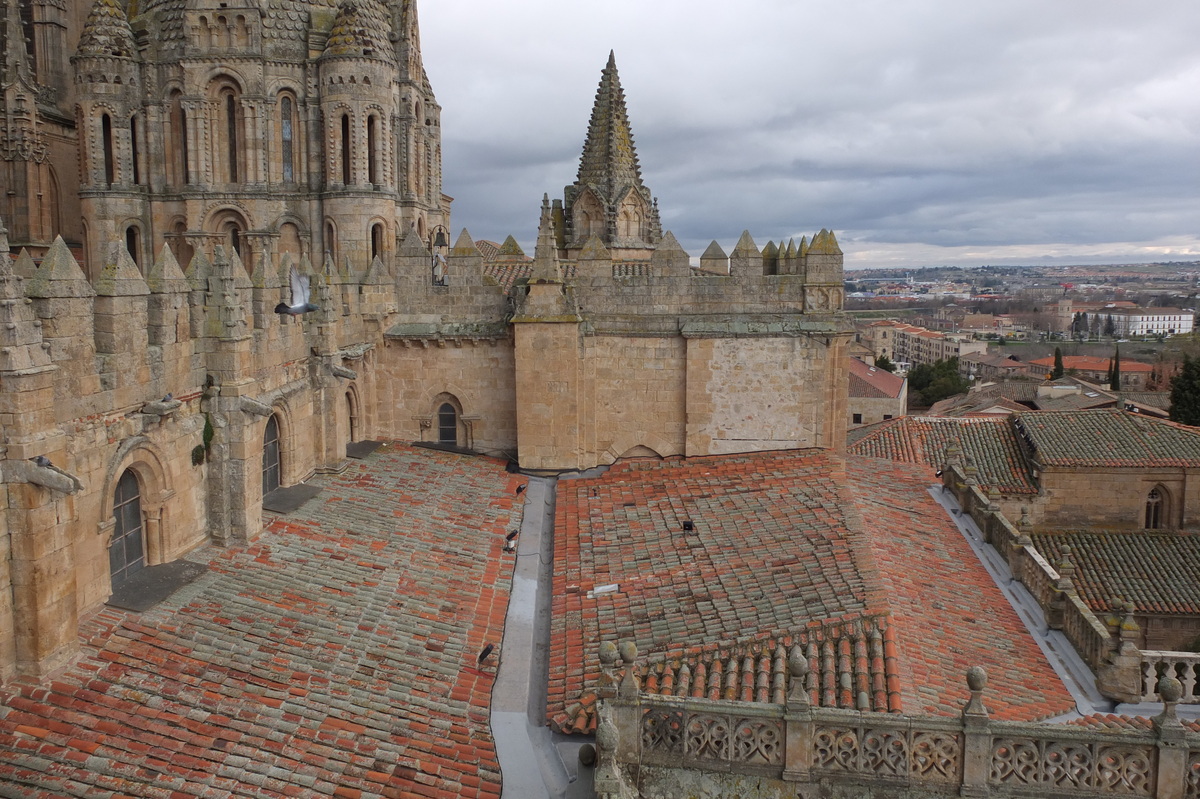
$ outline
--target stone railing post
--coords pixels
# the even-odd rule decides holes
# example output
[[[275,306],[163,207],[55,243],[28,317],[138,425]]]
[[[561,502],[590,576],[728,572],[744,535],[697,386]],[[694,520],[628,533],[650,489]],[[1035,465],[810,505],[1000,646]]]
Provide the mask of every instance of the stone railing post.
[[[799,645],[794,645],[789,654],[788,665],[790,677],[790,684],[785,709],[784,771],[783,776],[786,782],[808,782],[810,773],[813,748],[813,714],[808,692],[808,683],[810,667],[802,649]]]
[[[1154,729],[1157,735],[1158,761],[1155,799],[1183,799],[1189,751],[1185,728],[1176,716],[1176,706],[1182,696],[1183,688],[1179,680],[1171,677],[1163,677],[1156,687],[1164,705],[1163,712],[1152,720]]]
[[[633,641],[627,640],[619,644],[619,653],[624,664],[624,674],[617,689],[617,697],[609,702],[613,711],[612,720],[618,736],[617,759],[624,763],[640,763],[641,725],[640,684],[635,665],[637,654],[637,647]]]
[[[966,674],[970,697],[962,712],[963,734],[963,770],[960,797],[981,797],[988,795],[988,780],[991,766],[992,746],[988,712],[982,701],[982,696],[987,684],[987,676],[983,667],[976,666],[969,668]]]

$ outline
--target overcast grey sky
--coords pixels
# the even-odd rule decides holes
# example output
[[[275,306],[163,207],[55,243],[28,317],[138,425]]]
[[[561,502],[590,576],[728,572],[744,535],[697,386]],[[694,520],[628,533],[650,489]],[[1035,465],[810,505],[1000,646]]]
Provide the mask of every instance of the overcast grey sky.
[[[664,224],[695,257],[715,238],[728,252],[744,228],[759,245],[832,228],[842,244],[848,268],[950,264],[1097,263],[1200,259],[1200,8],[1199,0],[840,0],[831,3],[790,0],[609,0],[589,3],[570,0],[419,0],[425,65],[443,111],[444,190],[454,197],[453,226],[498,242],[511,232],[531,255],[542,194],[558,197],[573,182],[601,70],[614,49],[646,184],[659,199]]]

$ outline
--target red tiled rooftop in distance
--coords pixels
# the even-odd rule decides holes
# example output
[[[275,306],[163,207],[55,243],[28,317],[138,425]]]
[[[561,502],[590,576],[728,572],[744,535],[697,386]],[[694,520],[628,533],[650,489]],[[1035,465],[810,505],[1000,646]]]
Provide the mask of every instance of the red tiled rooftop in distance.
[[[595,721],[588,712],[599,677],[599,641],[634,639],[644,662],[683,660],[693,670],[720,650],[724,671],[739,668],[732,696],[743,699],[742,680],[773,679],[771,656],[783,638],[788,646],[822,626],[871,628],[863,616],[887,616],[879,659],[896,658],[896,664],[875,663],[869,636],[846,640],[845,661],[838,661],[853,683],[861,672],[872,696],[878,674],[886,680],[886,705],[906,712],[956,714],[967,697],[965,670],[983,664],[994,675],[989,705],[999,718],[1034,720],[1069,711],[1074,703],[950,519],[925,491],[934,481],[931,469],[860,458],[849,459],[850,471],[826,451],[807,450],[619,464],[597,478],[559,481],[548,717],[565,731],[584,731]],[[612,582],[619,591],[587,600],[587,589]],[[816,694],[813,700],[846,707],[842,699]],[[680,530],[683,519],[694,521],[695,535]]]
[[[868,364],[857,358],[850,358],[850,396],[859,397],[898,398],[904,386],[905,379],[882,369]]]
[[[1113,360],[1109,358],[1086,356],[1063,356],[1062,361],[1065,370],[1072,370],[1096,372],[1111,370]],[[1133,373],[1138,372],[1148,374],[1154,370],[1152,365],[1136,361],[1120,358],[1120,370],[1125,373]],[[1048,371],[1053,369],[1055,365],[1055,360],[1052,356],[1030,360],[1029,364],[1042,367]]]
[[[260,797],[344,795],[425,797],[500,796],[500,774],[488,720],[494,668],[476,669],[476,656],[484,641],[500,642],[509,594],[511,562],[497,558],[505,531],[520,520],[517,480],[497,461],[390,445],[339,475],[314,478],[325,490],[286,520],[277,518],[253,545],[193,554],[211,556],[210,573],[144,615],[106,609],[86,623],[84,657],[45,686],[11,682],[0,689],[0,783],[18,787],[21,796]]]

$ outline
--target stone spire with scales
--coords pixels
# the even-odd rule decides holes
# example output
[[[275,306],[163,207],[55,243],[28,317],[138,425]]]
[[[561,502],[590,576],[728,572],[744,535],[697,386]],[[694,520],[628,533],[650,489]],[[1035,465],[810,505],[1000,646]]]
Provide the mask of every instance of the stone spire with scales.
[[[565,229],[564,243],[571,258],[594,236],[615,253],[613,258],[649,258],[662,234],[657,203],[643,182],[623,92],[616,65],[614,53],[610,51],[608,62],[602,72],[575,183],[565,188],[564,217]]]

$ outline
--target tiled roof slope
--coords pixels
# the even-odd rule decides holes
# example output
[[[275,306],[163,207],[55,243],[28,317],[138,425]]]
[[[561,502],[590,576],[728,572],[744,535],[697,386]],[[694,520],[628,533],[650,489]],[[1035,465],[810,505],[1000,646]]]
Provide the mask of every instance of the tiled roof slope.
[[[1055,531],[1032,535],[1034,544],[1051,563],[1057,565],[1062,559],[1065,546],[1071,549],[1071,561],[1076,567],[1073,582],[1080,596],[1093,610],[1108,611],[1112,600],[1118,598],[1131,602],[1136,612],[1160,614],[1198,614],[1200,608],[1200,537],[1165,533]]]
[[[340,475],[315,478],[326,490],[286,520],[276,518],[254,545],[192,554],[211,556],[210,573],[144,615],[106,609],[88,624],[85,657],[53,681],[40,686],[15,682],[0,688],[0,786],[0,794],[34,797],[183,797],[382,796],[423,797],[500,796],[500,775],[488,719],[494,669],[476,669],[476,656],[484,641],[500,642],[509,593],[511,562],[498,557],[505,531],[519,521],[514,479],[499,462],[389,444]]]
[[[1063,356],[1063,363],[1064,369],[1097,372],[1111,369],[1113,359],[1093,356]],[[1148,374],[1153,371],[1153,365],[1141,362],[1129,360],[1122,358],[1120,362],[1121,372],[1132,373],[1136,372]],[[1029,361],[1030,364],[1050,369],[1054,368],[1054,357],[1046,357]]]
[[[962,674],[970,664],[994,665],[995,709],[1000,718],[1040,718],[1070,709],[1066,693],[949,518],[925,490],[933,481],[931,470],[858,458],[849,475],[839,459],[821,450],[620,463],[599,477],[560,481],[558,491],[548,713],[552,725],[565,732],[591,730],[599,673],[599,641],[633,639],[647,689],[664,693],[760,699],[780,691],[779,651],[799,642],[810,654],[812,700],[826,705],[957,714],[966,695]],[[616,583],[618,591],[587,598],[589,588]],[[683,520],[693,521],[695,532],[683,531]],[[904,508],[885,513],[879,502]]]
[[[1115,409],[1063,412],[1025,413],[1017,416],[1015,422],[1019,434],[1025,437],[1035,450],[1035,457],[1045,466],[1102,467],[1192,467],[1200,465],[1200,430]]]
[[[885,370],[869,365],[863,361],[856,358],[850,358],[849,381],[849,391],[851,397],[876,398],[898,398],[904,386],[904,379]]]
[[[847,457],[847,471],[851,497],[871,546],[873,560],[881,567],[898,654],[904,711],[948,716],[958,714],[969,695],[962,675],[973,665],[984,666],[990,678],[985,702],[993,718],[1016,720],[1044,719],[1073,710],[1075,704],[1041,651],[953,522],[928,492],[932,475],[907,465],[864,458]]]
[[[1038,489],[1026,470],[1019,442],[1007,418],[973,417],[902,417],[851,431],[847,444],[847,454],[927,465],[936,469],[944,466],[947,448],[953,443],[960,447],[963,457],[971,456],[978,471],[978,483],[985,491],[994,486],[1003,495],[1034,494]]]
[[[1093,714],[1069,721],[1068,724],[1104,731],[1142,731],[1147,732],[1153,729],[1153,719],[1141,716],[1130,716],[1111,714]],[[1200,721],[1192,719],[1180,718],[1181,724],[1189,731],[1200,733]]]

